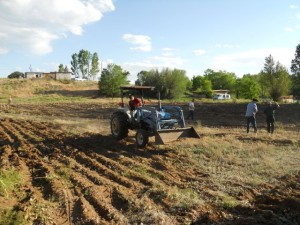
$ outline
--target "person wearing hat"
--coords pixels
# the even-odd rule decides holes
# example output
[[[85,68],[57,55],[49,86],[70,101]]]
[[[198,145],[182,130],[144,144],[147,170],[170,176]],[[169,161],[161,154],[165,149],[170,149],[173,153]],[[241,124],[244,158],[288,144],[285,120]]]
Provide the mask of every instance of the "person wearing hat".
[[[247,133],[249,133],[250,124],[252,124],[252,125],[254,129],[254,133],[257,133],[257,129],[256,120],[255,116],[258,111],[257,102],[259,101],[255,98],[253,98],[251,102],[247,104],[247,108],[245,116],[246,117],[247,127]]]
[[[280,107],[278,103],[275,102],[273,105],[272,102],[269,102],[269,106],[264,110],[264,114],[266,115],[267,128],[268,133],[272,134],[274,131],[275,114],[275,110],[276,110]]]

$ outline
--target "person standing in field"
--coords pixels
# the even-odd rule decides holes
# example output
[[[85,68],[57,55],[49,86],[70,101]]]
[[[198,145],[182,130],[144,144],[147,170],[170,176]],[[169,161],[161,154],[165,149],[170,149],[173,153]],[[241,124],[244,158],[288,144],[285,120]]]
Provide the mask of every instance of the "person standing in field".
[[[8,101],[8,102],[9,107],[12,103],[12,98],[13,97],[9,96]]]
[[[256,103],[259,101],[255,98],[253,98],[253,100],[249,103],[247,104],[247,108],[245,116],[246,117],[247,129],[247,133],[249,133],[250,125],[251,123],[254,129],[254,133],[257,133],[257,131],[256,116],[255,118],[257,111],[258,113],[258,108]]]
[[[191,102],[188,103],[189,114],[187,118],[187,119],[192,118],[190,119],[194,120],[194,109],[195,111],[194,99],[192,99]]]
[[[273,134],[274,130],[275,115],[275,111],[280,107],[278,103],[274,102],[276,103],[273,104],[270,102],[268,107],[264,110],[264,114],[266,115],[267,129],[268,133]]]

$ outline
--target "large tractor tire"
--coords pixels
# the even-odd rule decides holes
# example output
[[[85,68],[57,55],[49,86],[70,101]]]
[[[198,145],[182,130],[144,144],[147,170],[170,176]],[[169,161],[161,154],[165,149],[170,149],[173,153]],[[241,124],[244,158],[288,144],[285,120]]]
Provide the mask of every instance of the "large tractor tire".
[[[122,112],[116,112],[112,115],[110,124],[111,126],[111,130],[112,136],[118,140],[120,140],[126,138],[128,135],[128,118],[126,114]]]
[[[148,144],[149,140],[149,136],[147,131],[140,129],[138,131],[137,129],[136,138],[136,144],[138,148],[143,148]]]

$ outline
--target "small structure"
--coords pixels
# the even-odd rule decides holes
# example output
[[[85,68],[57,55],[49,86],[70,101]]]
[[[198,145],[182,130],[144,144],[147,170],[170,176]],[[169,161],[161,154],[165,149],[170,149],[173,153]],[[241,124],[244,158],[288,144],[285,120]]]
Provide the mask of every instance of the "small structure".
[[[286,96],[282,96],[280,97],[280,101],[284,103],[294,103],[295,101],[293,95],[290,95]]]
[[[43,78],[43,72],[25,72],[24,77],[24,79],[30,79],[39,78]]]
[[[48,78],[58,80],[71,80],[71,77],[72,73],[70,72],[37,72],[25,72],[24,79],[31,79],[44,78]]]

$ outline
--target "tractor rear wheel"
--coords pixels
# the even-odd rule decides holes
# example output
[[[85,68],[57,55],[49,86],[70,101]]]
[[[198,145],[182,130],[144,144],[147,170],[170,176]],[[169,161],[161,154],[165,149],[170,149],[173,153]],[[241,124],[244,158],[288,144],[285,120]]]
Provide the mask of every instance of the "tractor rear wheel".
[[[127,119],[128,119],[126,114],[122,112],[116,112],[112,115],[110,124],[111,126],[111,132],[114,138],[118,139],[119,140],[126,138],[128,135],[128,123]]]
[[[138,131],[137,129],[136,137],[136,141],[137,147],[142,148],[143,148],[148,144],[149,138],[148,132],[145,131],[141,129],[139,129]]]

